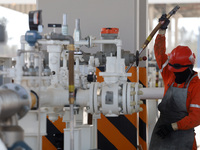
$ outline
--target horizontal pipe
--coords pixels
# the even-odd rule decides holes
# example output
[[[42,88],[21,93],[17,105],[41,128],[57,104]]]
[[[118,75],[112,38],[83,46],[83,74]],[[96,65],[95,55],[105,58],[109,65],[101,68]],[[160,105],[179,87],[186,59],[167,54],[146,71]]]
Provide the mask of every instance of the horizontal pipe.
[[[89,92],[91,91],[87,90],[78,89],[76,95],[76,104],[80,105],[81,106],[85,106],[89,105],[87,104],[90,98],[90,95],[93,94]]]
[[[68,105],[69,103],[69,102],[65,100],[69,98],[69,94],[68,91],[61,87],[57,88],[53,88],[52,87],[48,88],[48,89],[44,91],[40,91],[40,106],[42,107],[46,107],[61,106]]]
[[[66,45],[70,44],[70,41],[66,41],[66,39],[63,41],[49,40],[45,40],[41,39],[43,40],[38,40],[38,43],[41,44],[61,44]],[[119,40],[117,39],[113,39],[115,40],[91,40],[92,43],[90,44],[118,44],[119,42]],[[74,45],[89,45],[89,41],[87,40],[82,40],[78,41],[74,41]],[[57,40],[59,40],[58,38]]]
[[[29,109],[30,103],[28,99],[23,99],[15,92],[11,90],[7,89],[1,89],[0,92],[0,120],[4,120],[11,117],[12,116],[17,113],[21,113],[20,112],[22,109],[22,107],[27,107],[25,108]],[[20,114],[18,115],[22,115],[24,114]],[[18,116],[21,117],[23,116]]]
[[[164,88],[143,88],[139,89],[143,92],[143,95],[140,95],[140,99],[162,99],[164,94]]]
[[[65,40],[69,41],[70,44],[74,44],[74,40],[72,36],[68,35],[56,34],[58,33],[52,33],[50,37],[52,41],[53,40]]]
[[[75,45],[89,45],[89,44],[88,40],[82,40],[78,41],[75,41]]]
[[[115,39],[113,40],[93,40],[91,41],[93,45],[94,44],[118,44],[120,40],[121,43],[121,40]]]
[[[70,42],[66,40],[61,41],[59,40],[45,40],[44,39],[36,41],[40,44],[49,45],[55,45],[59,44],[64,45],[68,45]]]

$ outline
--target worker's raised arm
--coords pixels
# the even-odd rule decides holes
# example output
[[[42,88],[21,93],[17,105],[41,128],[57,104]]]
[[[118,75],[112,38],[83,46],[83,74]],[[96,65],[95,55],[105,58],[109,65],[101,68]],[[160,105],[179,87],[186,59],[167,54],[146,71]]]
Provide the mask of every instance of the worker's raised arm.
[[[158,19],[160,20],[157,20],[163,24],[160,28],[159,32],[156,38],[154,48],[154,52],[156,59],[159,69],[163,69],[164,67],[163,65],[166,61],[168,59],[166,53],[166,43],[165,34],[167,27],[170,22],[170,20],[165,17],[168,15],[164,14]],[[162,23],[163,22],[165,23]]]
[[[157,63],[160,70],[163,70],[165,66],[162,65],[167,61],[168,58],[166,54],[166,48],[165,39],[166,41],[165,36],[165,30],[159,30],[159,32],[156,38],[154,48],[154,52]]]
[[[168,67],[168,55],[166,53],[166,39],[165,34],[167,27],[170,22],[166,17],[166,14],[164,14],[160,17],[159,22],[165,21],[165,22],[161,27],[155,41],[154,48],[154,52],[156,60],[162,76],[164,81],[165,86],[167,85],[169,78],[172,74],[173,73],[169,71],[167,65]]]

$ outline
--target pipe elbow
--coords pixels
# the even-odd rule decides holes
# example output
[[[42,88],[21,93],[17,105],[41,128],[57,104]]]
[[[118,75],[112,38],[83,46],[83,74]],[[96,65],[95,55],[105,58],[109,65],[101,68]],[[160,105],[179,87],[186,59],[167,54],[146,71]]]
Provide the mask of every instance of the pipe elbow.
[[[65,35],[66,41],[67,39],[70,43],[71,44],[75,45],[74,44],[74,40],[72,36],[68,35],[66,37]]]

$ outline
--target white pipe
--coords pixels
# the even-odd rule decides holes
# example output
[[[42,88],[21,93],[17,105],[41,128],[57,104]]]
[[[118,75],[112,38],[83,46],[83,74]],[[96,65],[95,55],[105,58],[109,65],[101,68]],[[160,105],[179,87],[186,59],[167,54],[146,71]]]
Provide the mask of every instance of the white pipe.
[[[116,47],[117,45],[117,59],[118,61],[121,60],[121,53],[122,41],[121,40],[117,40]]]
[[[90,94],[93,94],[89,92],[91,91],[89,90],[85,90],[79,89],[78,91],[77,89],[76,100],[76,104],[77,104],[84,107],[85,106],[87,106],[87,104],[90,98]]]
[[[91,41],[93,45],[94,44],[118,44],[120,40],[121,41],[122,40],[116,39],[113,40],[93,40]]]
[[[37,52],[34,53],[38,54],[39,58],[39,65],[38,63],[39,67],[39,86],[38,90],[39,90],[38,96],[41,97],[41,91],[40,93],[41,89],[41,82],[42,68],[42,60],[43,60],[42,56],[42,52],[37,53]],[[38,125],[38,135],[37,139],[38,145],[38,149],[41,150],[42,149],[41,136],[41,131],[40,127],[41,121],[39,118]],[[38,110],[38,117],[41,118],[41,109],[40,111],[41,106],[41,102],[39,100],[39,104],[38,107],[39,105]]]
[[[68,45],[69,43],[69,41],[63,40],[65,41],[53,40],[38,40],[37,42],[40,44],[51,45],[55,45],[59,44],[64,45]],[[91,40],[91,45],[94,44],[117,44],[122,41],[119,39],[107,40],[107,39],[105,40]],[[78,41],[74,41],[74,45],[87,45],[89,44],[88,40],[82,40]]]
[[[63,68],[66,68],[67,66],[67,59],[65,53],[66,55],[66,51],[65,49],[62,53],[63,61]]]
[[[73,45],[88,45],[90,43],[86,40],[81,40],[79,41],[74,41],[75,44]]]
[[[19,54],[16,59],[16,65],[15,70],[16,68],[16,74],[15,83],[20,84],[21,84],[22,76],[23,74],[21,62],[20,58],[21,58]]]
[[[139,89],[143,92],[143,95],[140,96],[140,99],[162,99],[164,94],[164,88],[143,88]]]
[[[59,41],[61,40],[45,40],[44,39],[36,41],[40,44],[47,45],[68,45],[69,43],[69,41],[67,40]]]
[[[23,35],[23,36],[21,36],[21,38],[20,38],[20,43],[21,43],[21,50],[25,50],[25,44],[27,44],[25,43],[26,41],[25,41],[25,36]],[[21,54],[21,56],[20,57],[22,57],[20,58],[22,66],[24,66],[24,54]],[[25,41],[25,42],[24,41]]]
[[[49,88],[45,91],[41,90],[43,91],[40,91],[40,103],[41,107],[43,106],[47,106],[45,107],[50,106],[48,107],[55,106],[63,106],[69,104],[69,102],[65,100],[65,99],[69,98],[69,94],[68,91],[61,87],[55,88],[51,87]]]
[[[104,40],[93,40],[92,38],[90,45],[95,44],[116,44],[116,46],[119,45],[120,53],[121,55],[121,48],[120,48],[122,44],[122,41],[120,39],[106,40],[108,39]],[[87,40],[82,40],[78,41],[74,41],[75,45],[89,45],[89,41]]]
[[[118,64],[117,67],[118,68],[117,71],[118,73],[121,73],[121,47],[122,47],[122,41],[121,40],[117,40],[118,41],[116,45],[117,46],[117,64]],[[125,67],[125,66],[124,67]],[[125,69],[125,68],[124,68]]]
[[[27,42],[25,40],[25,36],[23,35],[20,37],[21,49],[25,49],[25,45]]]
[[[94,44],[116,44],[121,43],[121,40],[117,39],[113,39],[115,40],[91,40],[91,45]],[[89,44],[88,40],[82,40],[78,41],[74,41],[75,45],[88,45]]]
[[[39,57],[34,57],[34,67],[40,67],[38,66],[42,63],[38,62],[40,61],[39,58]]]
[[[70,104],[70,150],[74,150],[74,115],[73,104]]]
[[[79,66],[80,68],[79,63],[79,57],[76,57],[75,60],[76,64],[75,65],[75,69],[74,70],[78,72],[79,72]]]
[[[94,137],[94,144],[93,142],[94,146],[93,144],[94,148],[97,148],[98,144],[97,146],[97,135],[98,137],[97,133],[98,129],[97,131],[97,118],[95,117],[94,116],[93,114],[93,131],[94,135],[93,133]],[[99,119],[99,118],[98,117],[98,119]]]

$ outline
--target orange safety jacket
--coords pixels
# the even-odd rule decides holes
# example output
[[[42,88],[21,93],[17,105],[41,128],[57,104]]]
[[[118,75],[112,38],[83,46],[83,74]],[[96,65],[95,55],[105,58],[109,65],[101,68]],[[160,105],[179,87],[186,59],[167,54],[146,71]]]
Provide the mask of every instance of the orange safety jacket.
[[[178,128],[178,130],[185,130],[193,128],[199,125],[200,125],[200,80],[197,75],[196,77],[193,78],[189,85],[188,89],[186,105],[188,113],[188,115],[177,122]],[[174,87],[177,87],[177,84],[176,82],[175,84],[175,77],[174,73],[168,70],[168,62],[167,64],[168,56],[166,52],[165,40],[166,40],[164,35],[160,34],[158,34],[156,38],[154,48],[154,52],[158,66],[161,72],[162,77],[164,82],[164,89],[165,87],[164,94],[165,94],[168,89],[173,82],[174,82]],[[196,140],[194,140],[193,149],[193,150],[197,149],[196,144]],[[182,83],[182,84],[178,86],[179,88],[183,88],[185,83]]]

